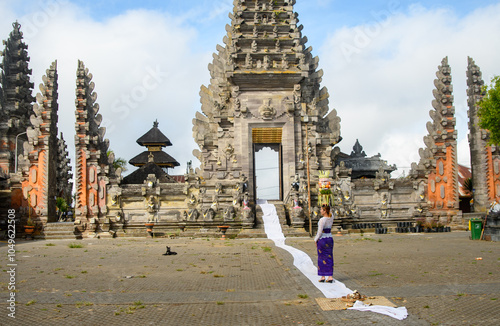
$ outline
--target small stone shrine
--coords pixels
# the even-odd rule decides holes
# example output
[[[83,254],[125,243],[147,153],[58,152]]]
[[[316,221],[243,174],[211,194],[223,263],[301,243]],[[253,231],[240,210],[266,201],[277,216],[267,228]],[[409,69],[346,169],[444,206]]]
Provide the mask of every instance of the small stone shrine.
[[[389,174],[397,169],[395,165],[388,165],[387,162],[382,160],[380,154],[371,157],[367,157],[367,156],[363,149],[358,140],[356,142],[350,155],[339,153],[336,158],[335,165],[339,165],[342,161],[346,168],[352,169],[351,178],[354,179],[358,179],[367,178],[371,179],[375,178],[380,169],[382,168],[384,172]]]

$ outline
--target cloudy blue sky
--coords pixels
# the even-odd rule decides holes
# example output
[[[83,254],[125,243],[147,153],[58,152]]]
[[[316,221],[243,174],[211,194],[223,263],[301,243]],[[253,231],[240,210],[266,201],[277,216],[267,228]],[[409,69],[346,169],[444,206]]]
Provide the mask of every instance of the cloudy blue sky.
[[[145,0],[141,1],[25,0],[0,0],[0,38],[7,39],[15,19],[21,23],[31,60],[29,65],[33,70],[32,80],[37,86],[52,61],[58,60],[59,82],[59,128],[64,134],[74,163],[74,120],[75,76],[78,59],[83,60],[93,75],[104,124],[107,128],[106,136],[117,155],[128,160],[143,150],[135,141],[151,128],[154,120],[158,119],[160,128],[174,145],[166,150],[182,164],[173,173],[183,173],[188,160],[198,163],[191,153],[196,147],[191,134],[191,120],[200,108],[199,95],[200,86],[209,84],[208,64],[225,34],[225,25],[230,23],[228,16],[233,7],[233,0]],[[298,0],[294,8],[304,26],[303,33],[324,71],[322,86],[326,86],[330,94],[330,108],[335,108],[340,116],[343,140],[339,145],[344,152],[350,153],[357,138],[369,156],[380,153],[385,160],[400,167],[392,176],[398,177],[411,163],[419,160],[418,148],[423,146],[422,138],[427,134],[425,125],[430,119],[433,83],[437,67],[445,56],[449,56],[452,71],[459,142],[459,163],[469,165],[467,137],[466,72],[467,56],[472,56],[480,67],[486,82],[500,73],[500,38],[500,1],[396,0],[381,1]]]

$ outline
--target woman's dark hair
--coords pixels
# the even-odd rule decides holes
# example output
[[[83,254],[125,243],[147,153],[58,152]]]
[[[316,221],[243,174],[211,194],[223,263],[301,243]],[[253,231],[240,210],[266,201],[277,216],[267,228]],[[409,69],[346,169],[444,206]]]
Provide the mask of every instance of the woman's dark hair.
[[[330,216],[330,206],[325,204],[323,205],[322,206],[322,207],[325,211],[328,216]]]

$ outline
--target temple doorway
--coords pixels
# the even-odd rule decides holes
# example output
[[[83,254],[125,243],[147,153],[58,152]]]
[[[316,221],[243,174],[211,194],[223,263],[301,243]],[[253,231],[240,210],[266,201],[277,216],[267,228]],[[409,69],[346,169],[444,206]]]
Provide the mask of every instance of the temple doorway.
[[[282,149],[281,140],[282,128],[256,128],[252,130],[253,146],[253,150],[255,198],[265,200],[282,200],[282,173]]]
[[[255,146],[254,158],[255,162],[256,189],[257,199],[274,200],[281,200],[281,173],[280,144],[275,144],[265,145],[259,144]]]

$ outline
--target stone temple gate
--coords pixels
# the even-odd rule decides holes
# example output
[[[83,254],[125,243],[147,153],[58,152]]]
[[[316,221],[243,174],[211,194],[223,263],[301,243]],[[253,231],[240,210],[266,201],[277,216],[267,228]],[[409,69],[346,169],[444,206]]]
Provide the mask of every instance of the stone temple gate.
[[[193,119],[193,137],[199,148],[192,152],[201,164],[197,169],[189,168],[184,176],[169,176],[163,168],[168,163],[177,162],[160,149],[171,144],[155,122],[152,130],[142,137],[140,144],[149,148],[133,160],[138,169],[123,179],[120,170],[114,166],[114,155],[105,155],[110,143],[106,140],[96,91],[100,87],[92,82],[92,75],[82,62],[78,61],[76,90],[75,133],[76,154],[75,179],[76,196],[74,233],[80,236],[130,236],[146,234],[145,223],[156,234],[181,233],[185,236],[214,234],[219,226],[229,226],[229,233],[239,236],[257,236],[262,234],[262,213],[257,202],[256,177],[256,153],[267,147],[278,153],[279,192],[274,201],[285,235],[303,234],[318,220],[318,201],[331,203],[337,216],[336,223],[344,229],[352,229],[356,224],[394,226],[399,222],[436,221],[448,225],[462,223],[462,212],[458,209],[459,193],[456,137],[451,74],[447,58],[443,59],[436,74],[434,96],[424,148],[420,150],[420,161],[413,164],[410,176],[403,179],[391,179],[390,174],[397,167],[388,165],[379,156],[367,157],[358,141],[349,156],[335,146],[341,141],[340,119],[330,106],[328,90],[321,86],[323,72],[318,69],[319,58],[313,56],[293,8],[296,0],[235,0],[222,46],[218,44],[209,69],[211,77],[209,85],[200,87],[201,109]],[[48,235],[44,231],[53,219],[53,191],[46,191],[50,185],[69,183],[64,141],[57,141],[57,64],[53,64],[47,72],[36,107],[29,95],[15,97],[16,89],[30,89],[27,51],[17,24],[5,50],[2,79],[11,83],[2,83],[2,113],[0,158],[2,195],[10,199],[5,206],[34,208],[40,236]],[[472,161],[481,210],[490,202],[499,199],[498,150],[486,145],[488,132],[476,127],[476,102],[482,95],[479,68],[469,59],[469,83]],[[20,171],[13,167],[15,142],[22,131],[27,131],[20,161]],[[24,222],[27,209],[20,209],[18,213]],[[19,72],[21,66],[22,79],[14,81]],[[52,161],[45,160],[46,153],[52,156]],[[50,164],[60,164],[57,170]],[[320,189],[326,183],[330,188]],[[16,47],[22,51],[10,51]]]
[[[340,121],[334,109],[329,112],[327,90],[320,87],[322,72],[317,70],[319,60],[311,55],[311,48],[304,47],[307,40],[301,33],[297,17],[290,2],[237,2],[234,12],[231,16],[231,25],[226,27],[227,35],[224,39],[225,47],[219,47],[213,62],[209,67],[212,79],[209,87],[203,87],[200,93],[202,109],[193,121],[193,135],[200,148],[193,153],[201,162],[199,174],[206,180],[232,187],[235,181],[245,175],[249,181],[249,197],[252,202],[256,199],[255,188],[254,153],[258,144],[275,144],[280,154],[282,183],[281,200],[290,196],[290,184],[297,174],[304,182],[306,178],[306,160],[310,161],[311,171],[332,170],[330,155],[332,147],[340,141]]]

